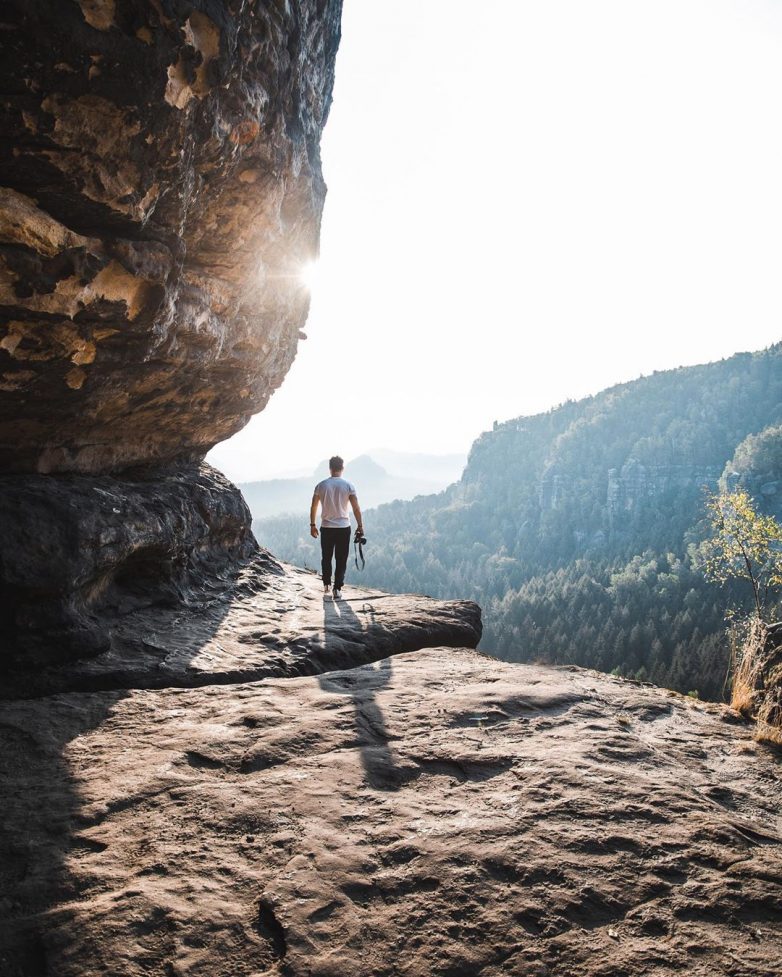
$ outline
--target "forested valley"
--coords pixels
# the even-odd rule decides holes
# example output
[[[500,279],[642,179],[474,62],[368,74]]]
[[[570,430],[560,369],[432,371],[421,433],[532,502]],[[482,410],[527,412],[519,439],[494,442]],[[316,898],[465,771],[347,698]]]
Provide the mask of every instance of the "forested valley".
[[[710,531],[705,508],[706,493],[717,489],[746,488],[765,513],[782,514],[782,343],[756,353],[742,353],[717,363],[660,372],[557,407],[545,413],[497,424],[474,443],[462,479],[439,494],[381,506],[366,513],[367,565],[361,576],[350,565],[348,581],[393,591],[478,600],[484,611],[483,649],[506,660],[575,663],[715,699],[722,697],[728,662],[725,611],[750,599],[739,583],[724,589],[706,581],[698,563],[699,546]],[[309,537],[307,512],[300,516],[257,521],[254,527],[259,541],[283,560],[318,569],[319,545]]]

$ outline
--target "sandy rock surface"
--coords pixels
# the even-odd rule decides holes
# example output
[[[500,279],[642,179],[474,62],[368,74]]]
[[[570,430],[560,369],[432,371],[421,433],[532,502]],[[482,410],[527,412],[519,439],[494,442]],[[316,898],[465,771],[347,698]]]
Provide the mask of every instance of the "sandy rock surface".
[[[131,593],[118,594],[110,616],[111,642],[108,652],[60,666],[27,669],[0,676],[0,698],[30,697],[62,691],[201,686],[281,676],[307,675],[374,661],[387,655],[437,645],[476,647],[481,637],[481,613],[477,605],[468,601],[441,601],[418,595],[391,595],[365,588],[346,586],[343,600],[324,599],[321,581],[315,574],[278,562],[267,551],[262,551],[244,565],[234,581],[217,580],[211,600],[200,591],[189,603],[164,598],[152,606],[138,606],[138,596]]]
[[[721,707],[705,706],[671,693],[580,670],[503,664],[466,649],[436,647],[322,675],[183,689],[71,693],[1,705],[0,754],[6,786],[2,819],[0,970],[9,977],[166,974],[298,977],[569,975],[776,975],[782,970],[782,772],[777,755],[752,740],[749,729]]]

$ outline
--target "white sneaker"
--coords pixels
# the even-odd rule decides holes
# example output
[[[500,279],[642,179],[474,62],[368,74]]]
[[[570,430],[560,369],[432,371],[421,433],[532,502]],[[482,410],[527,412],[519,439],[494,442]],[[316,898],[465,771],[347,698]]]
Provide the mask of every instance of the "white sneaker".
[[[342,599],[342,593],[341,589],[334,588],[333,593],[333,599],[338,600]]]
[[[331,594],[331,585],[327,584],[324,584],[324,588],[323,593],[324,599],[329,597]]]

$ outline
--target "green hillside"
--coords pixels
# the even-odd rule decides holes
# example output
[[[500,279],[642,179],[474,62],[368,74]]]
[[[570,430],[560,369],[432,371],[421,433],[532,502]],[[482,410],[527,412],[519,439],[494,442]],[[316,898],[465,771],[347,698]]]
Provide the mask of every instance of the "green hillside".
[[[572,662],[632,676],[715,699],[721,695],[726,665],[723,616],[728,595],[704,581],[691,562],[691,550],[704,535],[704,489],[716,487],[721,479],[746,486],[771,512],[782,512],[782,343],[762,352],[739,354],[718,363],[661,372],[558,407],[546,413],[501,423],[475,441],[462,479],[442,493],[378,507],[365,520],[370,543],[364,582],[393,591],[420,591],[443,597],[470,597],[484,608],[484,649],[512,661]],[[304,518],[263,521],[255,525],[260,542],[282,558],[313,567],[318,565],[317,544],[308,537]]]

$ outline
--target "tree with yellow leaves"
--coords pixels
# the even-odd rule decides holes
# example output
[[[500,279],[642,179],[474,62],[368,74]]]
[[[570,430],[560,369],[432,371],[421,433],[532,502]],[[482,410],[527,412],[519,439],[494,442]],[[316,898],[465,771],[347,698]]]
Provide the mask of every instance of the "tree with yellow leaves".
[[[749,494],[742,490],[711,495],[707,503],[714,534],[700,548],[703,569],[709,579],[722,584],[734,579],[747,581],[751,585],[755,604],[755,615],[758,620],[764,620],[771,600],[782,585],[782,526],[772,517],[758,512]]]

